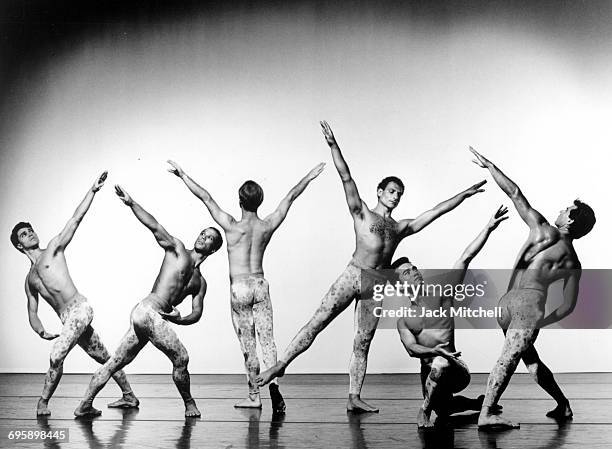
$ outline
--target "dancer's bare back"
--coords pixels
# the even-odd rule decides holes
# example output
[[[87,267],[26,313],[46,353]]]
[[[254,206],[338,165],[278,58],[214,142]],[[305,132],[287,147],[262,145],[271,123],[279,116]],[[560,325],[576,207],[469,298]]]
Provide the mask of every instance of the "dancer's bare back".
[[[191,192],[202,201],[209,211],[212,217],[222,228],[226,235],[229,262],[230,276],[257,274],[263,274],[263,257],[267,246],[273,234],[285,219],[292,204],[308,185],[313,180],[323,171],[325,164],[321,163],[316,166],[294,186],[280,203],[275,211],[263,219],[258,216],[256,211],[250,211],[243,208],[241,220],[236,220],[233,216],[221,209],[208,192],[194,181],[177,163],[169,160],[170,172],[181,178]]]
[[[256,216],[251,216],[238,221],[234,221],[225,232],[226,236],[230,273],[231,277],[244,274],[263,274],[263,258],[265,250],[270,240],[272,235],[276,229],[274,221],[269,217],[262,219]]]
[[[582,267],[571,242],[563,239],[558,229],[550,224],[542,217],[543,221],[531,230],[529,237],[521,249],[514,268],[514,272],[508,290],[519,288],[533,288],[546,290],[550,284],[558,280],[572,277],[574,273]]]

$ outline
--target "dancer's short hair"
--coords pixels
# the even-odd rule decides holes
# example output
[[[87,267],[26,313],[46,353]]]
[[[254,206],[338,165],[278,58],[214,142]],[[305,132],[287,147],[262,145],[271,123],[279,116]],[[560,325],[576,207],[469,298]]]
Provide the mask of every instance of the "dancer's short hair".
[[[408,258],[404,256],[402,256],[393,262],[390,266],[391,269],[395,269],[402,265],[406,263],[412,264]]]
[[[26,222],[19,222],[14,226],[10,235],[10,240],[14,247],[20,251],[22,251],[22,250],[18,248],[19,241],[18,238],[18,233],[21,229],[26,228],[32,229],[32,225],[30,223]]]
[[[257,212],[258,207],[262,204],[264,195],[263,190],[259,184],[252,180],[248,180],[239,188],[239,198],[241,207],[248,211],[253,212]]]
[[[402,189],[402,191],[406,189],[402,181],[397,177],[393,176],[389,176],[382,179],[382,181],[377,185],[377,190],[380,189],[384,190],[390,182],[393,182],[399,185]]]
[[[569,227],[570,236],[575,239],[579,239],[591,231],[596,221],[595,215],[593,210],[588,204],[581,202],[578,198],[574,202],[576,209],[570,210],[569,218],[573,220]]]
[[[210,227],[206,229],[208,229],[212,230],[216,233],[214,248],[213,246],[213,251],[216,251],[222,246],[223,242],[223,238],[221,233],[217,228],[213,227]]]

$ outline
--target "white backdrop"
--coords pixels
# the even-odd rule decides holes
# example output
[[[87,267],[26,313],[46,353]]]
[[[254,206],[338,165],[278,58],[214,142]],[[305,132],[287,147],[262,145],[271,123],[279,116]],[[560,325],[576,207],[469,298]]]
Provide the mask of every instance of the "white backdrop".
[[[4,137],[0,178],[1,226],[6,238],[0,248],[0,339],[0,372],[45,372],[51,343],[42,340],[29,328],[23,282],[30,262],[9,244],[11,227],[19,220],[31,221],[44,243],[59,232],[99,172],[109,169],[109,178],[66,252],[74,283],[95,308],[94,326],[112,351],[128,327],[130,309],[149,292],[164,254],[150,234],[114,195],[112,185],[119,182],[172,233],[190,245],[202,228],[214,224],[206,210],[165,167],[165,159],[174,158],[231,213],[239,216],[237,189],[246,178],[258,181],[266,192],[261,214],[271,212],[286,193],[313,165],[326,160],[327,168],[297,201],[268,248],[264,266],[274,305],[276,342],[282,351],[349,260],[355,241],[340,182],[317,122],[322,118],[330,121],[366,203],[375,206],[375,186],[382,177],[393,174],[406,181],[406,193],[395,214],[396,218],[411,217],[488,175],[473,164],[466,146],[473,145],[517,181],[532,204],[551,220],[577,196],[596,210],[598,222],[592,233],[575,244],[584,268],[610,268],[609,152],[612,144],[612,63],[609,43],[576,44],[502,20],[455,22],[445,27],[401,21],[380,23],[374,18],[321,20],[307,12],[293,16],[254,13],[230,16],[214,23],[205,17],[91,36],[23,80],[23,113]],[[176,329],[190,353],[192,373],[243,373],[242,357],[230,320],[226,246],[201,266],[209,285],[203,319],[195,325]],[[510,203],[490,180],[486,191],[400,245],[397,255],[408,255],[422,267],[443,267],[452,263],[500,203]],[[542,331],[538,341],[540,353],[554,371],[610,371],[610,330]],[[347,310],[321,334],[311,349],[295,361],[289,372],[346,372],[352,345],[352,310]],[[479,268],[509,268],[528,231],[513,210],[472,265]],[[458,345],[473,372],[488,372],[501,350],[502,334],[496,330],[458,331]],[[379,330],[371,349],[369,372],[418,372],[418,361],[407,357],[394,330]],[[156,350],[148,346],[126,370],[130,373],[170,373],[170,363]],[[76,348],[65,363],[65,372],[92,372],[97,365]],[[40,316],[48,331],[60,331],[60,321],[41,299]]]

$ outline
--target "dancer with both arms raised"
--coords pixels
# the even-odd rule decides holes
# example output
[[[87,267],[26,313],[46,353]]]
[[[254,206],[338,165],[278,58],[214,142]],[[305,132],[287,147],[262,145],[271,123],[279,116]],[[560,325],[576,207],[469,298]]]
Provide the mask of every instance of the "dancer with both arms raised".
[[[222,244],[222,237],[219,231],[212,227],[204,229],[196,239],[193,249],[188,250],[179,239],[170,235],[162,225],[130,197],[128,193],[119,186],[115,186],[116,194],[132,211],[138,220],[150,230],[165,253],[161,268],[150,294],[133,308],[130,317],[130,328],[121,341],[115,353],[93,376],[83,399],[74,413],[77,417],[98,415],[102,413],[92,406],[95,397],[108,381],[110,377],[132,361],[149,341],[170,359],[173,365],[173,380],[184,402],[186,417],[199,417],[200,413],[190,392],[190,379],[187,367],[189,359],[187,351],[167,321],[183,325],[195,324],[202,317],[203,299],[206,293],[207,285],[199,270],[200,264],[209,256],[218,250]],[[191,294],[192,297],[192,312],[183,318],[175,307]]]
[[[273,334],[273,315],[268,282],[264,277],[263,268],[263,259],[266,248],[272,236],[284,220],[293,202],[324,169],[324,163],[319,164],[310,171],[296,186],[292,188],[273,213],[262,219],[257,215],[257,211],[263,200],[263,189],[254,181],[247,181],[239,188],[239,199],[241,211],[241,219],[237,220],[219,207],[209,193],[185,173],[179,165],[172,161],[168,161],[172,168],[168,170],[181,179],[192,193],[204,203],[213,218],[225,232],[229,260],[232,320],[244,356],[249,394],[247,398],[234,405],[239,408],[262,408],[259,389],[255,379],[261,370],[256,348],[256,332],[262,349],[264,365],[269,368],[277,363],[277,351]],[[285,404],[277,383],[273,382],[269,387],[272,403],[273,413],[285,413]]]
[[[263,385],[284,374],[286,367],[300,354],[308,349],[318,334],[355,299],[355,336],[349,370],[350,376],[349,396],[346,409],[355,412],[378,412],[378,409],[361,400],[360,395],[366,371],[369,348],[379,320],[372,311],[379,303],[369,298],[366,291],[362,291],[361,278],[363,269],[373,277],[384,278],[384,275],[377,275],[377,270],[388,269],[391,265],[391,260],[398,245],[404,238],[418,232],[441,216],[454,209],[466,199],[479,192],[486,181],[476,184],[413,219],[395,221],[391,216],[392,211],[396,208],[404,192],[404,186],[401,180],[395,177],[388,177],[382,180],[377,189],[378,203],[371,211],[360,196],[354,181],[330,127],[326,122],[321,122],[323,133],[331,151],[334,163],[342,181],[349,210],[353,219],[356,242],[356,247],[349,265],[331,287],[313,316],[294,338],[277,364],[257,377],[258,384]]]

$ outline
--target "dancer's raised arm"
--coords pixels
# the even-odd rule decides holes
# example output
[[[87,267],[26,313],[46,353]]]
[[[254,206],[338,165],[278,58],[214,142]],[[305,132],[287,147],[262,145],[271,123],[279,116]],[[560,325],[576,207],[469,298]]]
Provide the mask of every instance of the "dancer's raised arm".
[[[331,150],[332,158],[335,166],[340,176],[344,188],[346,199],[350,212],[353,217],[361,217],[364,208],[367,208],[360,197],[356,184],[352,177],[348,166],[341,152],[330,126],[326,121],[320,122],[324,136]]]
[[[536,210],[531,206],[518,186],[490,161],[470,146],[470,151],[474,154],[475,158],[473,162],[482,168],[488,169],[495,181],[499,186],[508,196],[513,202],[520,216],[530,228],[536,228],[549,222]]]
[[[508,209],[502,205],[497,210],[490,219],[486,226],[478,235],[467,247],[462,254],[459,259],[455,262],[454,269],[467,269],[468,265],[484,246],[489,236],[499,225],[503,221],[509,218],[507,215]]]
[[[213,219],[218,224],[225,230],[227,231],[236,220],[228,213],[222,210],[206,189],[202,187],[197,183],[188,175],[184,171],[177,163],[171,160],[166,161],[172,166],[167,170],[181,179],[192,193],[203,202],[209,211]]]
[[[169,234],[163,226],[149,213],[130,197],[130,196],[120,185],[115,185],[115,191],[117,195],[132,211],[138,220],[148,228],[153,234],[158,244],[165,250],[172,250],[176,247],[178,240]]]
[[[103,186],[109,172],[105,171],[97,177],[92,187],[87,192],[85,197],[76,209],[72,217],[68,221],[64,228],[54,240],[56,241],[58,248],[63,250],[71,241],[77,229],[92,203],[95,195]]]
[[[305,176],[301,179],[299,183],[292,188],[280,203],[276,210],[265,218],[265,219],[271,226],[273,230],[277,229],[286,217],[290,208],[293,203],[303,192],[312,180],[313,180],[323,171],[325,164],[322,162],[316,166]]]

